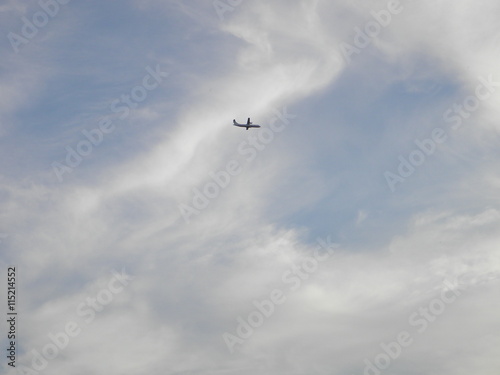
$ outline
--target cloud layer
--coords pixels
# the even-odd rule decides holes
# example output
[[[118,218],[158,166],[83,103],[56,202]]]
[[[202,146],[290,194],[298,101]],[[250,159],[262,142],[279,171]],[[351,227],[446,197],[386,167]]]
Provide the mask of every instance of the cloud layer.
[[[499,366],[498,280],[500,276],[498,178],[499,31],[494,18],[499,6],[490,0],[481,3],[356,1],[192,2],[147,0],[122,2],[40,2],[21,7],[13,1],[1,6],[3,44],[1,117],[0,238],[2,268],[17,266],[17,368],[2,362],[4,373],[171,374],[418,374],[496,374]],[[50,17],[31,39],[23,35],[23,25],[44,10]],[[230,126],[233,118],[241,122],[249,116],[263,128],[246,130]],[[433,136],[441,128],[443,142],[435,142],[432,152],[418,145]],[[11,32],[30,40],[14,48],[7,37]],[[48,4],[59,4],[53,17],[46,9]],[[391,189],[386,173],[396,176]]]

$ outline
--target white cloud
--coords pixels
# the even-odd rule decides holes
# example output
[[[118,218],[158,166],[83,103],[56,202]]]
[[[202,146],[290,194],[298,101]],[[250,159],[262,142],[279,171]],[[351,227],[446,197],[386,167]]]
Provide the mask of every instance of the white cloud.
[[[131,123],[142,122],[142,128],[129,130],[124,123],[62,184],[47,183],[47,171],[37,172],[18,183],[4,177],[0,184],[2,238],[2,263],[19,266],[19,308],[25,318],[20,323],[19,363],[30,364],[32,347],[40,349],[49,342],[48,333],[62,330],[68,321],[76,321],[83,330],[47,367],[47,371],[66,372],[71,368],[88,373],[294,373],[329,374],[363,373],[365,359],[373,360],[381,351],[380,342],[389,342],[405,329],[415,341],[393,362],[386,373],[494,374],[498,366],[497,309],[496,294],[500,272],[497,194],[497,156],[491,135],[496,126],[498,92],[474,114],[474,124],[460,132],[400,190],[389,198],[378,191],[378,181],[351,192],[354,161],[364,161],[369,177],[386,168],[383,161],[402,152],[394,134],[382,134],[383,149],[374,157],[360,145],[373,145],[371,124],[354,124],[335,118],[326,126],[320,113],[305,117],[310,102],[332,100],[327,93],[343,79],[344,92],[360,106],[370,106],[383,123],[400,98],[383,96],[395,84],[402,83],[404,95],[437,95],[433,81],[443,77],[467,93],[477,85],[477,76],[500,75],[494,62],[499,50],[489,48],[495,42],[494,3],[487,0],[482,6],[444,1],[437,3],[403,3],[404,10],[350,65],[339,61],[338,43],[352,41],[355,28],[370,19],[370,11],[385,8],[387,3],[303,1],[292,4],[286,1],[241,3],[222,23],[210,5],[147,1],[135,2],[148,26],[154,15],[179,26],[184,39],[181,47],[169,39],[173,77],[134,113]],[[317,221],[325,223],[333,239],[354,223],[361,236],[355,247],[344,245],[303,279],[296,291],[282,277],[294,265],[300,266],[318,246],[307,237],[317,231],[316,222],[297,227],[290,218],[315,205],[319,205]],[[15,120],[24,99],[30,107],[50,79],[45,70],[37,73],[28,57],[10,57],[6,66],[16,77],[0,79],[0,86],[15,92],[2,110]],[[236,330],[239,316],[246,318],[255,308],[253,301],[268,299],[273,288],[282,290],[287,300],[231,355],[221,335]],[[249,117],[269,129],[274,109],[284,109],[297,116],[249,162],[237,149],[259,131],[231,128],[231,119]],[[182,218],[177,205],[191,202],[194,188],[201,189],[211,180],[209,173],[224,170],[229,160],[238,160],[242,170],[188,225]],[[124,268],[136,277],[88,324],[76,313],[79,305],[107,285],[112,269]],[[233,56],[227,72],[197,71],[201,65],[176,69],[176,64],[205,43],[214,42],[228,43],[222,56]],[[446,281],[463,283],[464,292],[420,334],[408,317],[441,295]],[[410,114],[399,133],[411,138],[424,117],[426,127],[442,113],[443,102],[462,100],[461,93],[439,90],[440,100]],[[138,30],[133,62],[150,53],[142,66],[152,59],[167,60],[166,52],[150,51],[147,41],[151,38],[158,47],[164,29]],[[147,147],[128,150],[126,161],[104,158],[120,148],[120,139],[151,131],[155,136],[143,136]],[[472,174],[464,174],[465,165],[447,152],[460,144],[465,144]],[[384,230],[376,244],[362,234],[381,217]],[[347,149],[340,173],[329,152],[334,145]],[[304,136],[328,138],[333,134],[348,142],[325,142],[316,148]],[[331,219],[344,213],[327,200],[335,194],[335,201],[352,208],[352,216]],[[227,63],[215,52],[204,57],[214,65]],[[436,183],[421,189],[422,178],[436,175]],[[114,67],[100,62],[98,70],[113,72]],[[96,98],[85,98],[89,108],[96,108]],[[79,67],[61,64],[68,71],[82,72]],[[47,57],[60,53],[46,46]],[[20,78],[29,70],[28,85]],[[47,169],[54,158],[45,154]],[[115,82],[112,75],[105,75],[106,83]],[[190,78],[185,83],[175,72]],[[449,170],[439,173],[444,163]]]

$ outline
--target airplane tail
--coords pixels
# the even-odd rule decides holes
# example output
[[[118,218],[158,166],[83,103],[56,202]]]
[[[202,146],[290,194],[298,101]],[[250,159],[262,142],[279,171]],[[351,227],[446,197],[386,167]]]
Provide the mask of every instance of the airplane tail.
[[[237,123],[234,118],[233,120],[233,124],[236,125]]]

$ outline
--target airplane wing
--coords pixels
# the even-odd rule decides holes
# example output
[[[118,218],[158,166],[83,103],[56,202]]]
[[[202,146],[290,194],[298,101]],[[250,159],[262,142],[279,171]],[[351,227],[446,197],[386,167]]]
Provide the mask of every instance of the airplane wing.
[[[247,125],[250,125],[251,124],[250,119],[251,118],[248,118],[247,123]]]

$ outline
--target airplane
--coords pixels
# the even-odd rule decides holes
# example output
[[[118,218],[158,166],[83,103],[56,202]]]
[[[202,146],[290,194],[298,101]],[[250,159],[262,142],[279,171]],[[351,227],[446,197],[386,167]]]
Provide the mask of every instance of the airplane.
[[[245,127],[247,131],[250,128],[259,128],[262,126],[255,124],[253,124],[250,120],[250,118],[249,117],[246,124],[240,124],[235,121],[235,119],[233,119],[233,125],[239,127]]]

